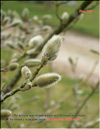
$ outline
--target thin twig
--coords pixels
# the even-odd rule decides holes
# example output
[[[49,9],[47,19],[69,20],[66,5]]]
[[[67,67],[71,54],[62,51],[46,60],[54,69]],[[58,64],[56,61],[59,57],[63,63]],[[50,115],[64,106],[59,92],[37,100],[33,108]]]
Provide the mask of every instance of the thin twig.
[[[0,71],[1,72],[7,72],[8,70],[8,68],[6,66],[5,68],[1,68]]]
[[[88,83],[89,78],[90,79],[94,72],[96,68],[98,62],[95,62],[89,74],[87,75],[86,79],[83,80],[79,85],[79,89],[83,87],[83,83],[84,85],[87,81]]]
[[[92,6],[90,8],[86,8],[85,11],[93,9],[98,5],[99,5],[99,2],[97,0],[96,3]]]
[[[12,128],[12,126],[9,120],[6,120],[6,124],[7,124],[9,128]]]
[[[50,34],[43,42],[43,44],[41,45],[42,46],[36,49],[37,53],[33,55],[34,58],[39,54],[43,47],[51,37],[55,34],[59,34],[60,33],[66,28],[71,24],[69,23],[72,23],[76,17],[77,17],[82,13],[79,13],[80,8],[82,10],[83,10],[94,1],[92,0],[90,1],[86,2],[88,1],[83,2],[81,6],[73,13],[72,14],[69,18],[67,22],[62,26],[61,25],[55,30],[51,33]],[[14,85],[15,85],[13,80],[12,80],[9,85],[9,87],[7,85],[7,90],[8,88],[9,89],[10,86],[10,90]],[[21,75],[20,75],[18,79],[17,77],[15,81],[17,82],[19,80]],[[18,61],[21,59],[23,59],[21,58],[26,56],[23,54],[22,57],[20,57]],[[16,76],[18,74],[17,72]],[[6,94],[7,92],[7,91],[6,89]]]
[[[76,111],[75,114],[74,114],[72,119],[77,117],[77,116],[83,108],[87,102],[95,92],[99,85],[99,82],[98,82],[93,90],[85,99],[80,106]],[[73,121],[71,121],[68,126],[69,129],[73,123]]]
[[[5,101],[8,97],[12,96],[16,93],[20,91],[21,91],[21,89],[25,87],[26,83],[27,82],[23,82],[19,87],[10,92],[5,94],[1,99],[0,102],[1,102]],[[45,64],[46,66],[47,61],[43,61],[43,62],[35,71],[32,76],[30,80],[32,82],[35,78],[38,73]],[[32,86],[35,87],[35,85]]]

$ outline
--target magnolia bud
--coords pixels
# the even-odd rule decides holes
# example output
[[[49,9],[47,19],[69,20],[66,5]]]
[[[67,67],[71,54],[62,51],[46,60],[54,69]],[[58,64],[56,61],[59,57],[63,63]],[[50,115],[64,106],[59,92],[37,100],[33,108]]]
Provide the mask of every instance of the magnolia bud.
[[[8,16],[10,16],[11,18],[12,12],[11,10],[10,10],[7,11]]]
[[[32,82],[28,82],[25,86],[25,87],[20,90],[23,91],[27,91],[27,90],[31,89],[32,85]]]
[[[19,48],[23,49],[24,51],[24,46],[22,42],[18,42],[17,44]]]
[[[66,22],[69,16],[67,12],[64,12],[61,17],[64,23]]]
[[[15,11],[13,11],[12,14],[14,17],[19,18],[19,14]]]
[[[19,67],[19,64],[17,63],[10,63],[8,66],[8,70],[12,71]]]
[[[61,76],[59,74],[55,73],[49,73],[41,75],[34,80],[34,82],[33,86],[37,86],[41,88],[48,88],[54,85],[60,81],[61,80]]]
[[[11,43],[7,42],[6,44],[9,48],[14,49],[16,47]]]
[[[3,21],[4,24],[10,23],[10,19],[11,21],[10,17],[5,17]]]
[[[62,37],[58,35],[54,35],[47,43],[44,47],[42,51],[42,60],[44,60],[46,58],[50,61],[54,60],[54,58],[55,60],[57,56],[60,48],[63,41],[63,38]]]
[[[26,54],[30,55],[34,54],[36,49],[33,48],[33,49],[28,50],[26,53]]]
[[[22,13],[22,16],[24,20],[26,20],[29,13],[29,12],[28,8],[25,8]]]
[[[43,20],[51,19],[53,17],[50,15],[45,15],[41,18],[43,18]]]
[[[79,94],[83,94],[83,91],[81,90],[77,90],[76,93]]]
[[[1,109],[1,118],[8,118],[10,115],[11,114],[13,113],[9,110],[7,110],[3,109],[2,111]]]
[[[43,37],[41,35],[37,35],[39,36],[36,36],[31,39],[30,40],[28,44],[30,45],[28,46],[35,47],[41,44],[42,41],[43,43]]]
[[[18,59],[14,58],[9,62],[12,63],[17,62],[17,60]]]
[[[90,121],[86,123],[84,127],[87,128],[91,128],[94,124],[94,122]]]
[[[49,26],[46,25],[41,29],[46,32],[49,32],[53,29]]]
[[[38,16],[34,16],[33,19],[34,21],[38,21],[39,20]]]
[[[31,73],[30,69],[26,66],[22,67],[21,71],[22,75],[25,79],[29,79],[31,77]]]
[[[12,56],[12,58],[19,58],[20,56],[20,54],[18,53],[14,53]]]
[[[11,26],[16,26],[22,24],[22,21],[18,19],[15,19],[11,24]]]
[[[41,61],[37,59],[29,59],[25,61],[24,64],[29,67],[32,67],[40,65]]]

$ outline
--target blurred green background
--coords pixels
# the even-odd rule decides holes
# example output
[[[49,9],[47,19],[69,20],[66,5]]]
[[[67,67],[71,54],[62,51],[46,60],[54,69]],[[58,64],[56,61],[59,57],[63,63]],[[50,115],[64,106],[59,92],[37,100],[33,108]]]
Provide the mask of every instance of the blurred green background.
[[[50,3],[46,2],[42,3],[43,2],[29,2],[25,1],[27,2],[21,1],[6,1],[2,2],[1,10],[2,9],[6,11],[10,9],[13,10],[15,10],[21,15],[23,9],[27,7],[30,11],[29,17],[31,17],[35,15],[37,15],[40,19],[43,15],[47,14],[51,14],[53,18],[48,21],[48,24],[50,24],[54,26],[58,26],[59,22],[59,21],[56,16],[55,11],[55,6],[49,2]],[[80,32],[86,34],[94,36],[99,37],[99,6],[98,6],[94,9],[93,9],[92,13],[84,13],[84,18],[74,26],[74,30],[77,30],[80,34]],[[70,14],[69,15],[76,9],[77,9],[82,2],[83,1],[77,1],[77,4],[69,6],[70,5],[64,5],[60,6],[59,11],[60,16],[64,11],[66,11]],[[91,6],[95,4],[96,1],[92,3]]]
[[[56,107],[56,105],[62,100],[66,98],[65,102],[60,104],[60,108],[57,110],[53,110],[55,111],[50,114],[72,114],[76,111],[77,107],[75,103],[74,97],[71,97],[73,98],[67,100],[67,96],[70,96],[72,93],[72,89],[74,88],[75,82],[73,79],[67,76],[63,73],[61,73],[62,77],[62,80],[56,86],[52,87],[50,91],[51,93],[51,98],[50,96],[51,101],[54,101]],[[30,2],[14,1],[2,1],[2,4],[1,9],[5,10],[6,11],[10,9],[11,10],[15,10],[21,15],[23,9],[27,7],[30,10],[29,17],[36,15],[40,17],[38,18],[42,18],[43,15],[47,14],[51,14],[53,18],[47,21],[47,23],[55,27],[59,25],[59,22],[57,18],[56,19],[55,9],[54,5],[45,3],[39,3],[33,2],[35,3]],[[33,89],[26,92],[20,92],[14,96],[19,95],[21,94],[22,98],[20,100],[16,100],[16,104],[18,104],[22,105],[26,103],[25,105],[15,110],[13,113],[19,114],[23,111],[23,114],[41,114],[45,112],[44,105],[46,98],[46,91],[45,89],[33,88]],[[93,13],[88,13],[90,14],[85,13],[84,15],[85,15],[82,21],[77,23],[74,27],[73,31],[85,34],[87,35],[87,34],[92,36],[99,37],[99,7],[97,6],[93,11]],[[84,118],[84,121],[88,121],[92,119],[94,115],[93,113],[97,112],[97,108],[99,107],[99,94],[97,93],[98,94],[94,94],[88,102],[88,115],[87,112],[87,107],[84,107],[80,114],[85,114],[86,116],[86,120]],[[49,121],[51,122],[49,122],[45,124],[44,123],[36,124],[35,127],[50,127],[54,128],[63,127],[67,127],[67,126],[69,122]],[[59,10],[59,11],[60,16],[64,11],[68,11],[69,15],[83,2],[81,1],[76,3],[77,4],[73,6],[62,5]],[[13,120],[12,125],[15,128],[20,126],[18,125],[24,123],[24,127],[33,127],[35,122],[24,121],[14,121]],[[1,59],[6,60],[4,59],[8,60],[11,59],[12,52],[7,49],[1,49]],[[85,85],[83,89],[84,93],[80,96],[80,103],[81,103],[91,90],[90,89],[90,84],[86,83],[88,84],[83,84]],[[2,77],[3,76],[7,75],[8,77],[6,83],[6,85],[10,82],[12,77],[15,75],[16,71],[12,72],[2,73]],[[49,72],[49,67],[47,66],[40,71],[39,75],[43,73],[45,73]],[[38,96],[39,100],[32,102],[28,102],[33,96]],[[8,127],[7,126],[5,121],[2,121],[1,126],[4,128]],[[23,81],[22,77],[18,83],[17,82],[16,88]],[[10,102],[12,98],[8,98],[5,104]],[[53,69],[53,72],[57,72],[57,71]],[[83,121],[83,118],[79,120]],[[51,109],[53,108],[51,104]],[[98,126],[99,125],[95,126],[98,127]]]

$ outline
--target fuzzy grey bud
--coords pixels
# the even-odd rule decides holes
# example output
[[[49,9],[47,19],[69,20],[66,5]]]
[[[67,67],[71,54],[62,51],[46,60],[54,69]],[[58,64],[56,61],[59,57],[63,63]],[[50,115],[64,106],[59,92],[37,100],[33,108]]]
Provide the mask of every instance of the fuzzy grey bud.
[[[22,13],[22,17],[25,21],[28,17],[29,12],[28,8],[25,8]]]
[[[22,24],[22,21],[18,19],[15,19],[11,24],[10,26],[16,26]]]
[[[44,47],[42,51],[42,59],[43,61],[46,57],[49,61],[55,60],[53,59],[56,59],[57,56],[60,49],[61,45],[63,41],[63,38],[59,35],[54,35],[47,43]]]
[[[22,67],[21,71],[22,75],[25,79],[29,79],[31,77],[31,73],[30,69],[26,66]]]
[[[34,16],[33,19],[34,21],[38,21],[39,20],[38,16]]]
[[[29,67],[32,67],[40,65],[41,61],[37,59],[29,59],[25,61],[24,64]]]
[[[59,74],[55,73],[49,73],[41,75],[35,79],[33,83],[35,84],[32,84],[41,88],[48,88],[54,85],[60,81],[61,80],[61,76]]]
[[[42,30],[46,32],[48,32],[52,31],[52,30],[51,26],[46,25],[44,26],[43,26]]]
[[[36,49],[33,48],[33,49],[28,50],[26,53],[27,55],[31,55],[34,54]]]
[[[51,19],[53,17],[50,15],[45,15],[41,18],[43,18],[43,20]]]
[[[7,42],[6,44],[9,48],[14,49],[16,47],[11,43]]]
[[[18,59],[14,58],[9,62],[12,63],[17,62],[17,60]]]
[[[67,12],[64,12],[61,17],[61,18],[63,21],[64,24],[67,20],[69,16]]]
[[[1,112],[1,118],[8,118],[12,112],[9,110],[2,109]]]
[[[8,70],[12,71],[19,67],[19,64],[17,63],[10,63],[8,66]]]
[[[24,50],[24,46],[22,42],[18,42],[17,45],[20,49]]]
[[[40,35],[38,35],[36,36],[31,39],[30,40],[28,44],[30,45],[28,46],[35,47],[41,44],[42,41],[43,43],[43,37]]]

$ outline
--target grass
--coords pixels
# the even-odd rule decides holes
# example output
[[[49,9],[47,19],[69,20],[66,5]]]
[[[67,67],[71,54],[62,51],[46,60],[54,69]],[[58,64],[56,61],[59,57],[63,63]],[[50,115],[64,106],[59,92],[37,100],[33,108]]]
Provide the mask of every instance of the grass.
[[[1,7],[2,9],[6,11],[10,9],[10,10],[17,11],[20,15],[21,16],[23,9],[27,7],[28,8],[30,12],[29,17],[31,17],[35,15],[39,16],[39,18],[43,18],[41,17],[46,14],[50,14],[52,15],[52,19],[48,20],[47,23],[47,24],[51,24],[53,26],[58,26],[59,24],[59,22],[57,18],[56,19],[55,9],[54,5],[51,5],[47,6],[47,5],[42,3],[42,4],[34,2],[34,3],[29,2],[15,1],[4,1],[6,2],[1,2],[3,3]],[[93,11],[92,13],[86,13],[84,14],[84,18],[74,26],[73,30],[75,30],[80,33],[80,32],[84,34],[87,34],[92,36],[99,37],[99,7],[97,6]],[[75,6],[71,6],[63,5],[60,7],[59,14],[62,15],[62,13],[66,11],[70,14],[83,2],[81,1],[79,1]],[[96,2],[92,3],[95,4],[95,3]]]
[[[55,115],[59,114],[66,115],[70,115],[74,114],[77,108],[76,105],[74,95],[72,98],[68,99],[68,95],[69,97],[72,93],[72,89],[74,86],[74,80],[71,78],[70,78],[63,73],[61,73],[62,77],[62,80],[55,86],[50,89],[51,95],[50,100],[55,102],[55,106],[61,101],[65,99],[64,103],[60,104],[60,108],[55,110],[51,113],[49,113]],[[31,90],[24,92],[20,92],[14,95],[17,96],[21,95],[21,98],[14,101],[15,102],[11,105],[15,105],[17,104],[22,105],[24,106],[21,106],[15,110],[13,112],[13,117],[11,118],[24,118],[22,117],[14,117],[14,114],[22,114],[20,113],[27,115],[34,115],[45,114],[43,113],[47,110],[44,109],[44,105],[46,98],[46,91],[45,89],[33,88]],[[67,127],[69,121],[52,121],[44,123],[37,123],[36,125],[36,121],[29,121],[17,120],[17,123],[16,121],[12,121],[11,123],[14,129],[15,128],[19,128],[19,125],[23,123],[24,123],[24,127],[33,127],[37,128],[41,127],[50,128],[58,128]],[[99,94],[94,94],[90,99],[86,105],[80,113],[80,115],[82,114],[86,116],[87,117],[85,117],[87,121],[91,120],[92,117],[94,121],[96,117],[93,118],[94,114],[97,112],[99,105]],[[1,53],[1,59],[10,59],[12,52],[7,49],[6,50],[2,48]],[[83,88],[84,93],[82,94],[84,95],[79,95],[80,101],[81,104],[82,102],[89,93],[90,91],[89,84],[86,84],[86,87]],[[10,80],[11,82],[11,77],[12,79],[16,71],[13,72],[8,72],[7,75],[6,86]],[[11,102],[12,102],[12,97],[9,97],[3,105],[1,105],[1,108],[6,109],[8,104]],[[46,66],[41,70],[39,74],[46,73],[48,72],[48,67]],[[8,127],[6,124],[6,122],[2,120],[1,123],[1,127],[4,128]],[[38,100],[30,102],[31,98],[38,96],[39,98]],[[22,83],[23,79],[22,77],[18,83],[17,83],[16,87],[18,87],[18,85]],[[77,117],[81,120],[79,121],[85,121],[84,117]],[[50,108],[52,109],[55,107],[53,106],[51,104]],[[1,81],[3,76],[1,73]],[[9,53],[9,55],[7,58],[7,54]],[[60,117],[61,118],[66,118],[64,117]],[[33,67],[31,70],[33,71]],[[25,118],[29,118],[31,117],[27,117]],[[55,117],[55,118],[59,118],[59,117]],[[53,71],[57,72],[54,70],[53,70]],[[6,75],[7,74],[3,75],[6,76]],[[95,126],[98,127],[98,126],[99,125]],[[24,103],[25,105],[23,105]],[[87,109],[89,110],[86,110]]]

